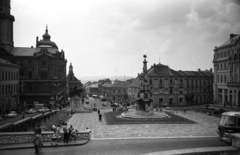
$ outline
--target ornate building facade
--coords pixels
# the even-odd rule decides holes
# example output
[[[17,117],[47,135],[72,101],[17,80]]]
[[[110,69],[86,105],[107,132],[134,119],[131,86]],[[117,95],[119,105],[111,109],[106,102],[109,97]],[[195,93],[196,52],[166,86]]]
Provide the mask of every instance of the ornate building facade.
[[[0,58],[0,117],[2,114],[6,114],[10,111],[13,110],[18,111],[19,109],[18,99],[19,95],[18,93],[19,75],[19,68],[18,66]]]
[[[63,50],[60,51],[55,43],[51,41],[51,37],[48,33],[47,27],[45,33],[42,37],[44,39],[40,40],[36,39],[36,47],[14,47],[13,36],[13,23],[15,19],[10,13],[11,8],[10,4],[10,0],[1,0],[0,3],[0,54],[2,59],[8,60],[12,63],[16,64],[20,67],[19,72],[19,86],[17,90],[19,91],[19,101],[22,110],[32,107],[37,103],[42,103],[46,106],[51,107],[56,103],[60,104],[64,104],[66,100],[66,96],[67,92],[66,87],[67,82],[66,75],[66,65],[67,61]]]
[[[46,106],[51,107],[53,103],[64,104],[66,100],[65,96],[67,92],[66,87],[67,83],[66,74],[66,66],[67,60],[65,59],[65,55],[63,50],[59,51],[56,44],[50,40],[51,36],[48,33],[47,27],[42,40],[38,41],[38,36],[36,42],[36,47],[25,48],[21,47],[14,47],[11,51],[12,56],[13,54],[12,62],[20,66],[20,82],[19,86],[20,98],[20,103],[25,107],[31,107],[37,103],[42,103]]]
[[[230,36],[229,40],[222,45],[218,47],[215,47],[214,52],[214,57],[213,61],[214,65],[214,100],[216,103],[221,105],[240,106],[240,35],[232,34],[230,34]]]
[[[198,71],[176,71],[163,64],[155,64],[148,69],[147,70],[147,65],[146,56],[144,56],[143,67],[143,72],[138,75],[139,81],[139,90],[148,89],[143,87],[150,87],[153,103],[156,106],[168,105],[175,106],[183,105],[198,104],[210,103],[213,99],[213,86],[212,88],[213,80],[213,74],[211,69],[204,71],[198,69]]]

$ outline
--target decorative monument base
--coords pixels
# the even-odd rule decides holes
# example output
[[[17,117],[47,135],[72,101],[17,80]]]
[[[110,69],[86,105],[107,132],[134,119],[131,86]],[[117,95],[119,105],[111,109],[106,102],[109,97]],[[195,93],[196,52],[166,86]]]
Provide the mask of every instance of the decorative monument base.
[[[120,116],[120,117],[125,118],[140,119],[148,119],[163,118],[169,118],[171,117],[164,112],[155,112],[151,114],[147,113],[144,113],[144,112],[140,114],[139,111],[136,113],[136,110],[132,110],[125,113],[122,113]]]
[[[75,97],[71,99],[70,102],[70,108],[71,112],[78,113],[90,113],[92,112],[92,108],[86,108],[82,103],[79,97]]]

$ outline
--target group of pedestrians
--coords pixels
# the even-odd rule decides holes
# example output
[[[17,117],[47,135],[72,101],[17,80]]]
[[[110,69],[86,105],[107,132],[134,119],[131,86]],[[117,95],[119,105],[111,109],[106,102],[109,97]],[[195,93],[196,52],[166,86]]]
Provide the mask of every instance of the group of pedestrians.
[[[51,145],[58,145],[57,142],[59,142],[61,138],[60,128],[61,130],[60,125],[60,124],[56,126],[54,125],[52,126],[53,136],[52,137],[52,141]]]
[[[72,125],[71,124],[69,128],[67,125],[67,124],[66,122],[63,126],[63,132],[64,136],[63,139],[64,143],[68,143],[70,140],[75,141],[77,137],[76,132],[78,132],[78,131],[74,129]]]

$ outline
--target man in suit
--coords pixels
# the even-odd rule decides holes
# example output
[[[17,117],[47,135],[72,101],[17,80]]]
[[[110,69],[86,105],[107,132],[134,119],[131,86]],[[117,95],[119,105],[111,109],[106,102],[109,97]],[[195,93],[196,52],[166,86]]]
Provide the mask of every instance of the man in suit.
[[[35,154],[39,154],[39,149],[40,139],[40,135],[36,132],[34,132],[34,136],[35,136],[33,140],[33,142],[35,150]]]

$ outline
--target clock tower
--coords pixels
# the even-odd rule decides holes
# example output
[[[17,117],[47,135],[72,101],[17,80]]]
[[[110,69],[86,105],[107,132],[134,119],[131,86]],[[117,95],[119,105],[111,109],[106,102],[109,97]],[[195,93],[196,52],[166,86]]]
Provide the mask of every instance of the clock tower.
[[[4,51],[3,50],[9,53],[10,53],[12,48],[13,48],[14,44],[13,39],[13,22],[15,21],[14,16],[13,17],[10,13],[11,8],[10,4],[10,0],[0,0],[0,49],[3,49],[0,51]]]

